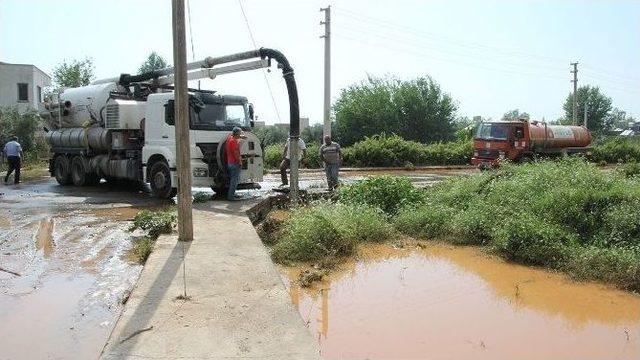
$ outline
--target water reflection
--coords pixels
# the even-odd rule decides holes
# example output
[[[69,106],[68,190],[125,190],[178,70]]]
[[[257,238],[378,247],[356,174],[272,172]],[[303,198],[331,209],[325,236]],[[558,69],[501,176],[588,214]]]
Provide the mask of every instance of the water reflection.
[[[430,245],[423,249],[395,249],[385,245],[372,245],[363,248],[358,259],[349,262],[321,282],[306,290],[294,285],[299,269],[283,269],[284,276],[289,279],[292,301],[318,340],[325,358],[422,358],[539,359],[543,358],[564,359],[635,359],[640,357],[640,298],[630,293],[616,290],[597,284],[572,282],[562,275],[508,263],[488,256],[477,249],[435,245]]]

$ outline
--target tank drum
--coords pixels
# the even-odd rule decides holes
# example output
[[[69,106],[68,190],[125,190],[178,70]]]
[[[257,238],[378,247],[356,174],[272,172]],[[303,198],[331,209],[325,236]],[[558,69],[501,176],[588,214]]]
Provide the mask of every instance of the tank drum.
[[[46,133],[45,137],[50,146],[56,148],[90,148],[97,151],[103,151],[108,150],[111,142],[111,136],[108,130],[100,127],[94,127],[92,128],[68,128],[51,131]]]
[[[538,148],[547,148],[551,149],[555,148],[576,147],[587,147],[591,142],[591,134],[584,126],[572,126],[550,125],[543,123],[530,123],[529,126],[530,141],[532,146]]]

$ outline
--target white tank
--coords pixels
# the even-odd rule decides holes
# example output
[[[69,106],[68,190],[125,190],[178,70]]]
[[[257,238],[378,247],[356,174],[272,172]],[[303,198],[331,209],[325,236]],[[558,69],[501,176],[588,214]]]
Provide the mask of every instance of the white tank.
[[[55,110],[50,111],[52,116],[49,122],[54,123],[55,127],[62,128],[86,127],[97,122],[101,119],[101,111],[103,112],[102,116],[104,116],[104,110],[109,100],[111,91],[117,90],[117,83],[106,83],[102,84],[89,85],[81,87],[65,89],[60,95],[60,103],[70,102],[71,106],[69,110],[69,115],[58,118]]]

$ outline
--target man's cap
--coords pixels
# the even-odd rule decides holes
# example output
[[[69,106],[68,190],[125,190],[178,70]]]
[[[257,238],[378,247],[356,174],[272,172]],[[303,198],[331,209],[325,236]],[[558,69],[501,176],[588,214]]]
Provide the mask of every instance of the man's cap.
[[[14,135],[12,136],[11,137],[12,142],[13,141],[17,141],[18,139],[18,137]]]
[[[242,133],[242,129],[239,127],[234,127],[232,131],[232,134],[235,135],[240,135]]]

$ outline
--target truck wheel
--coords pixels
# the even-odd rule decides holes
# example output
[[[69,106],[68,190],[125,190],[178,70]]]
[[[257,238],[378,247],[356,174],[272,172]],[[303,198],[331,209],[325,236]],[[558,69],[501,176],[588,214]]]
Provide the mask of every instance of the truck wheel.
[[[84,186],[89,184],[90,180],[90,176],[85,160],[82,156],[75,156],[71,162],[71,177],[72,181],[75,186]]]
[[[69,185],[72,183],[71,179],[69,159],[64,155],[57,155],[54,161],[54,176],[57,182],[61,185]]]
[[[177,189],[173,189],[171,182],[171,175],[170,170],[168,164],[164,161],[156,161],[151,167],[149,175],[150,175],[149,180],[151,188],[153,193],[156,197],[165,199],[169,199],[174,197]]]

